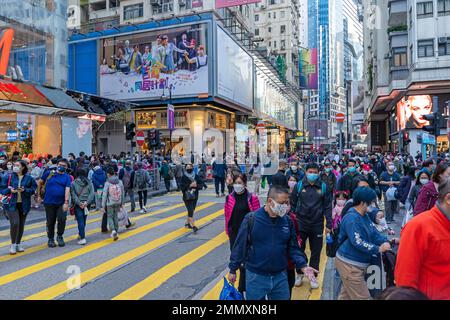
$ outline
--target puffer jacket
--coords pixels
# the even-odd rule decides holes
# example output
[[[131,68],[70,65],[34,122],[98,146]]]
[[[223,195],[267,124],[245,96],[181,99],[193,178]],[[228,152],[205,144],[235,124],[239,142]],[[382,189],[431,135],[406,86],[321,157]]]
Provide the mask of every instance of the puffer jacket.
[[[93,185],[95,190],[96,191],[103,188],[107,179],[107,178],[106,174],[104,170],[100,168],[97,168],[97,169],[93,171],[92,180]]]
[[[227,236],[229,233],[229,222],[231,218],[234,207],[236,203],[235,194],[234,190],[231,194],[226,197],[225,205],[224,209],[225,219],[225,229]],[[254,211],[258,210],[260,207],[260,203],[258,197],[253,193],[248,192],[248,199],[247,197],[249,207],[251,212]]]
[[[438,191],[436,189],[433,181],[431,181],[425,185],[420,189],[414,208],[413,215],[415,216],[421,213],[431,209],[434,206],[439,195]]]

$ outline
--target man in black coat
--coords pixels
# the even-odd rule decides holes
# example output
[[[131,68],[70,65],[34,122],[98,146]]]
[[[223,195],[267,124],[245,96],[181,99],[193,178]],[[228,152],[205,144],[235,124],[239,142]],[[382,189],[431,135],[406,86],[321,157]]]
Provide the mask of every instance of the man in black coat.
[[[279,169],[277,173],[272,177],[272,185],[270,186],[278,186],[284,188],[289,189],[288,180],[286,176],[286,161],[284,160],[280,160],[279,163]]]
[[[347,191],[349,194],[351,198],[352,195],[352,188],[354,184],[354,179],[361,175],[357,172],[356,167],[356,161],[353,159],[349,159],[348,162],[347,172],[339,179],[337,189],[339,191]]]

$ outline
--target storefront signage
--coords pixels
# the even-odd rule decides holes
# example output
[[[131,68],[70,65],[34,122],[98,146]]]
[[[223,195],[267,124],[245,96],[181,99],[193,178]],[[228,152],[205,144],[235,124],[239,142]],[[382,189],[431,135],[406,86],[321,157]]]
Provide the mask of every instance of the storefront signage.
[[[203,23],[177,27],[172,27],[162,30],[142,32],[124,36],[113,37],[102,40],[99,59],[100,95],[113,99],[141,100],[146,99],[160,99],[163,94],[168,94],[170,87],[172,97],[195,96],[209,92],[209,83],[208,35],[207,24]]]
[[[6,75],[9,61],[10,52],[12,44],[14,34],[14,30],[12,29],[5,29],[0,36],[0,75]]]
[[[422,136],[422,144],[436,145],[436,140],[435,136],[431,135],[427,133],[423,133]]]
[[[168,114],[166,110],[162,111],[136,111],[135,116],[137,129],[156,129],[154,128],[163,129],[168,129],[168,121],[167,116]],[[189,128],[188,110],[175,110],[174,113],[174,129],[183,128]]]
[[[7,141],[9,142],[13,142],[17,141],[18,137],[18,132],[14,130],[9,130],[7,131],[6,132]]]

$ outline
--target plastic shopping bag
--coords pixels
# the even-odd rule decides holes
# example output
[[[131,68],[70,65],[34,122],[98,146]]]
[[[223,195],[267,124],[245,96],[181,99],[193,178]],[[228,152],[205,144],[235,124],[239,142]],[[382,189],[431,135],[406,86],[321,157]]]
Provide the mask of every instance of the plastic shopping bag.
[[[118,214],[118,220],[119,226],[126,226],[128,223],[128,213],[126,209],[122,207],[119,211]]]
[[[413,217],[413,207],[412,204],[406,212],[404,216],[402,224],[402,229]]]
[[[227,279],[224,276],[224,285],[220,294],[219,300],[243,300],[243,296],[242,295],[233,285],[229,283]]]
[[[177,189],[177,183],[175,178],[174,177],[171,181],[170,187],[172,191],[173,190]]]
[[[393,201],[397,200],[395,196],[396,190],[396,188],[394,187],[390,187],[386,192],[386,197],[387,201]]]

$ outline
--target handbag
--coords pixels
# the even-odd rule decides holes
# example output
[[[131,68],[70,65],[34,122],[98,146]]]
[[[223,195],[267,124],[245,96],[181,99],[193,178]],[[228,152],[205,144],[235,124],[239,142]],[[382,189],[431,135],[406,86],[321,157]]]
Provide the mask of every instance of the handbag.
[[[188,189],[185,193],[185,199],[188,200],[194,200],[196,198],[195,189]],[[193,182],[195,182],[195,179],[189,179]]]
[[[4,205],[9,205],[11,201],[13,194],[11,193],[7,195],[1,195],[0,193],[0,202]],[[8,188],[10,187],[11,179],[11,175],[9,175],[8,180],[7,186]]]

